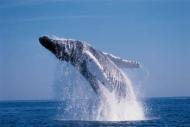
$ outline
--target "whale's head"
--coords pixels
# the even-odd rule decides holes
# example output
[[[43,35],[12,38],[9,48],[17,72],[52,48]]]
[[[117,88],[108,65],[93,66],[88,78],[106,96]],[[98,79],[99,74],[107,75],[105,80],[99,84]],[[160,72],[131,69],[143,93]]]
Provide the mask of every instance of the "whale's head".
[[[39,38],[39,40],[42,46],[43,46],[54,54],[58,59],[62,60],[67,61],[71,60],[74,54],[76,49],[80,51],[81,49],[82,51],[83,46],[82,42],[75,40],[70,39],[54,38],[56,37],[52,38],[51,38],[47,36],[43,36]]]

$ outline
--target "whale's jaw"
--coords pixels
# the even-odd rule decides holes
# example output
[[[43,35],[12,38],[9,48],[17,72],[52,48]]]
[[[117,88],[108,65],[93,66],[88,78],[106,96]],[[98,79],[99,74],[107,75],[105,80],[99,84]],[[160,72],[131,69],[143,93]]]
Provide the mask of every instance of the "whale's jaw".
[[[39,41],[41,45],[47,49],[56,56],[59,60],[68,62],[72,62],[74,59],[75,51],[78,52],[82,52],[83,47],[83,43],[79,41],[73,39],[69,39],[54,37],[43,36],[39,38]]]
[[[59,59],[63,61],[67,61],[68,62],[70,60],[71,56],[70,56],[72,49],[73,48],[69,48],[68,44],[69,45],[72,43],[66,39],[64,41],[62,40],[58,40],[52,39],[47,36],[42,36],[44,37],[40,37],[39,40],[40,44],[51,52]]]
[[[56,54],[56,44],[50,39],[46,36],[42,36],[44,37],[40,37],[39,40],[40,44],[44,47],[50,51],[54,54]]]

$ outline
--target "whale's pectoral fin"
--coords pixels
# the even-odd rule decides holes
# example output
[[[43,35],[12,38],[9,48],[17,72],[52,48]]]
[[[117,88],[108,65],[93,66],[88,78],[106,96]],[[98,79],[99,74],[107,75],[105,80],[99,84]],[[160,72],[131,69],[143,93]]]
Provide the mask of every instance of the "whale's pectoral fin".
[[[139,62],[132,60],[126,60],[119,57],[117,57],[111,54],[103,53],[108,56],[110,60],[112,60],[118,67],[123,68],[140,68],[141,66]]]

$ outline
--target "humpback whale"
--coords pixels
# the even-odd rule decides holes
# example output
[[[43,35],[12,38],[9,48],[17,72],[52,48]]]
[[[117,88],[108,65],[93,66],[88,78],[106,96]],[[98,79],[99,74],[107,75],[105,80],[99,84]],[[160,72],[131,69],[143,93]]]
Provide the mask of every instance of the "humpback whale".
[[[118,97],[126,97],[126,93],[130,91],[126,86],[126,77],[124,72],[123,74],[122,68],[139,68],[140,64],[136,61],[130,60],[126,60],[119,57],[114,56],[114,55],[103,52],[97,49],[96,49],[86,42],[84,41],[69,39],[60,38],[56,37],[43,36],[38,39],[42,46],[43,46],[55,55],[59,60],[68,62],[69,63],[75,67],[84,77],[89,83],[97,94],[101,94],[101,89],[100,91],[101,86],[107,87],[106,88],[110,91],[114,91],[117,93]]]

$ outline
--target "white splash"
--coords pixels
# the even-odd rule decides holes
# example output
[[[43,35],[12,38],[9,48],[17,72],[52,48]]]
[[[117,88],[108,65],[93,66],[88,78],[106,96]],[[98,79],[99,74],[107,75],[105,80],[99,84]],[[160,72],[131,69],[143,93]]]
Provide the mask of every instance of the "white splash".
[[[127,76],[125,77],[127,88],[127,94],[126,98],[121,98],[123,99],[118,100],[116,92],[116,90],[111,92],[107,89],[104,85],[100,84],[100,87],[102,95],[98,97],[94,92],[91,87],[85,79],[81,76],[79,72],[75,70],[75,68],[69,64],[64,62],[63,63],[61,62],[58,67],[58,71],[56,75],[56,79],[55,92],[56,93],[58,98],[65,101],[62,105],[61,103],[59,107],[60,108],[59,113],[59,118],[63,120],[79,120],[102,121],[124,121],[141,120],[145,120],[144,109],[141,103],[136,96],[131,82]]]
[[[102,96],[100,105],[98,108],[98,113],[96,119],[96,120],[105,121],[126,121],[139,120],[143,120],[145,119],[144,110],[143,106],[141,105],[140,101],[138,101],[135,95],[130,81],[128,79],[128,92],[126,98],[122,98],[121,100],[118,100],[117,95],[115,91],[111,92],[108,90],[102,85],[101,84],[101,88],[103,96]]]

